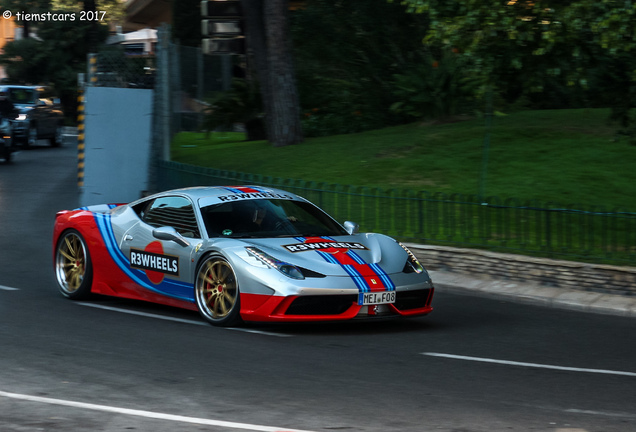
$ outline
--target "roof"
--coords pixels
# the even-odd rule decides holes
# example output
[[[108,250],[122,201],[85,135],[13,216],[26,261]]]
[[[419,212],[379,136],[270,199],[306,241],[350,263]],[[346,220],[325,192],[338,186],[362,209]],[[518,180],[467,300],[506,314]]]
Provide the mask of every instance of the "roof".
[[[109,44],[122,44],[144,42],[153,42],[157,41],[157,30],[155,29],[146,28],[128,33],[119,33],[108,37],[106,43]]]
[[[305,199],[295,194],[283,190],[259,186],[249,185],[247,186],[210,186],[183,188],[164,192],[158,195],[180,194],[188,196],[194,201],[198,201],[201,207],[220,203],[237,201],[242,200],[267,199],[283,199],[301,201],[305,201]]]
[[[43,86],[35,85],[18,85],[4,84],[0,84],[0,89],[12,88],[31,89],[44,89],[44,87]]]
[[[257,186],[219,186],[215,187],[189,188],[184,190],[194,199],[198,200],[200,206],[204,206],[226,202],[257,199],[268,199],[272,198],[277,199],[302,200],[302,198],[294,194],[282,190]]]

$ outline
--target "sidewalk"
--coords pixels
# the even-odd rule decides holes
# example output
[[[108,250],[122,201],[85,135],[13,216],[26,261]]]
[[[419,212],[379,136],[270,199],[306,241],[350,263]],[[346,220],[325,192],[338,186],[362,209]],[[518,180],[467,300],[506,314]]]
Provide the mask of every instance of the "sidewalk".
[[[607,294],[595,292],[550,287],[539,285],[523,284],[512,281],[488,280],[479,279],[458,273],[441,271],[429,271],[435,287],[440,293],[444,291],[495,298],[504,299],[512,302],[525,303],[543,306],[575,310],[602,314],[606,314],[636,318],[636,297],[627,295]]]

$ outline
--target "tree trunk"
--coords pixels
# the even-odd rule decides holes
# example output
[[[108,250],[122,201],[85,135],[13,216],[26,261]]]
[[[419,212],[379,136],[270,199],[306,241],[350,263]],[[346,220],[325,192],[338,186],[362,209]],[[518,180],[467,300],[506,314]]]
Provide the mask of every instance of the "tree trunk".
[[[94,20],[89,21],[88,43],[89,53],[97,53],[98,26],[98,22]],[[90,12],[95,13],[96,9],[96,4],[95,0],[83,0],[83,10],[86,12]]]
[[[302,130],[300,122],[300,108],[295,82],[290,43],[287,34],[287,20],[288,0],[241,0],[246,26],[246,33],[248,52],[248,79],[254,79],[254,72],[259,82],[265,113],[265,121],[267,137],[273,146],[283,146],[300,143],[303,139]]]
[[[263,0],[241,0],[241,4],[245,21],[245,31],[247,51],[246,53],[247,61],[246,79],[250,81],[256,80],[259,84],[259,89],[261,93],[261,98],[266,117],[271,110],[269,104],[271,99],[268,78],[268,72],[265,37],[265,25],[263,13]],[[265,125],[265,133],[267,137],[267,126]]]
[[[275,146],[284,146],[301,143],[303,139],[302,129],[300,121],[300,112],[299,101],[296,86],[291,51],[291,45],[288,36],[288,24],[287,20],[288,6],[288,0],[266,0],[264,10],[267,50],[268,77],[271,96],[270,107],[267,120],[270,141]]]

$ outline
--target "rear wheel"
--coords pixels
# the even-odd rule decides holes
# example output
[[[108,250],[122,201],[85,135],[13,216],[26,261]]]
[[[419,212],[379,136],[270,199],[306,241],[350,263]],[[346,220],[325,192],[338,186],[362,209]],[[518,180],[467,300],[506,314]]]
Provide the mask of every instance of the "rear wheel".
[[[55,267],[56,277],[60,291],[65,297],[72,299],[82,299],[87,297],[90,293],[92,282],[92,264],[86,243],[80,233],[75,230],[68,230],[59,239],[56,247],[55,258]]]
[[[231,265],[224,257],[215,254],[204,258],[198,268],[195,284],[195,294],[197,305],[201,314],[209,323],[219,326],[232,326],[241,322],[240,313],[240,295],[235,273]]]
[[[25,148],[29,148],[35,146],[37,142],[38,135],[37,128],[35,124],[29,124],[29,126],[27,130],[24,145]]]
[[[11,163],[12,154],[12,150],[11,146],[7,145],[7,143],[4,143],[2,150],[2,156],[5,160],[6,165],[7,164]]]

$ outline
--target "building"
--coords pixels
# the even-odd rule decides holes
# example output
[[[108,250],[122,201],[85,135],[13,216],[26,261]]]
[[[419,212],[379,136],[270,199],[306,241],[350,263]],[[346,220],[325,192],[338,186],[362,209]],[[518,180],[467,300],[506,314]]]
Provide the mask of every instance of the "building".
[[[0,19],[0,52],[2,52],[4,47],[7,43],[20,38],[22,28],[17,26],[14,17],[7,19],[4,18]],[[0,66],[0,79],[3,79],[7,78],[4,67]]]
[[[173,0],[129,0],[125,1],[126,19],[122,31],[127,32],[149,28],[157,28],[163,23],[172,23],[172,10]]]

